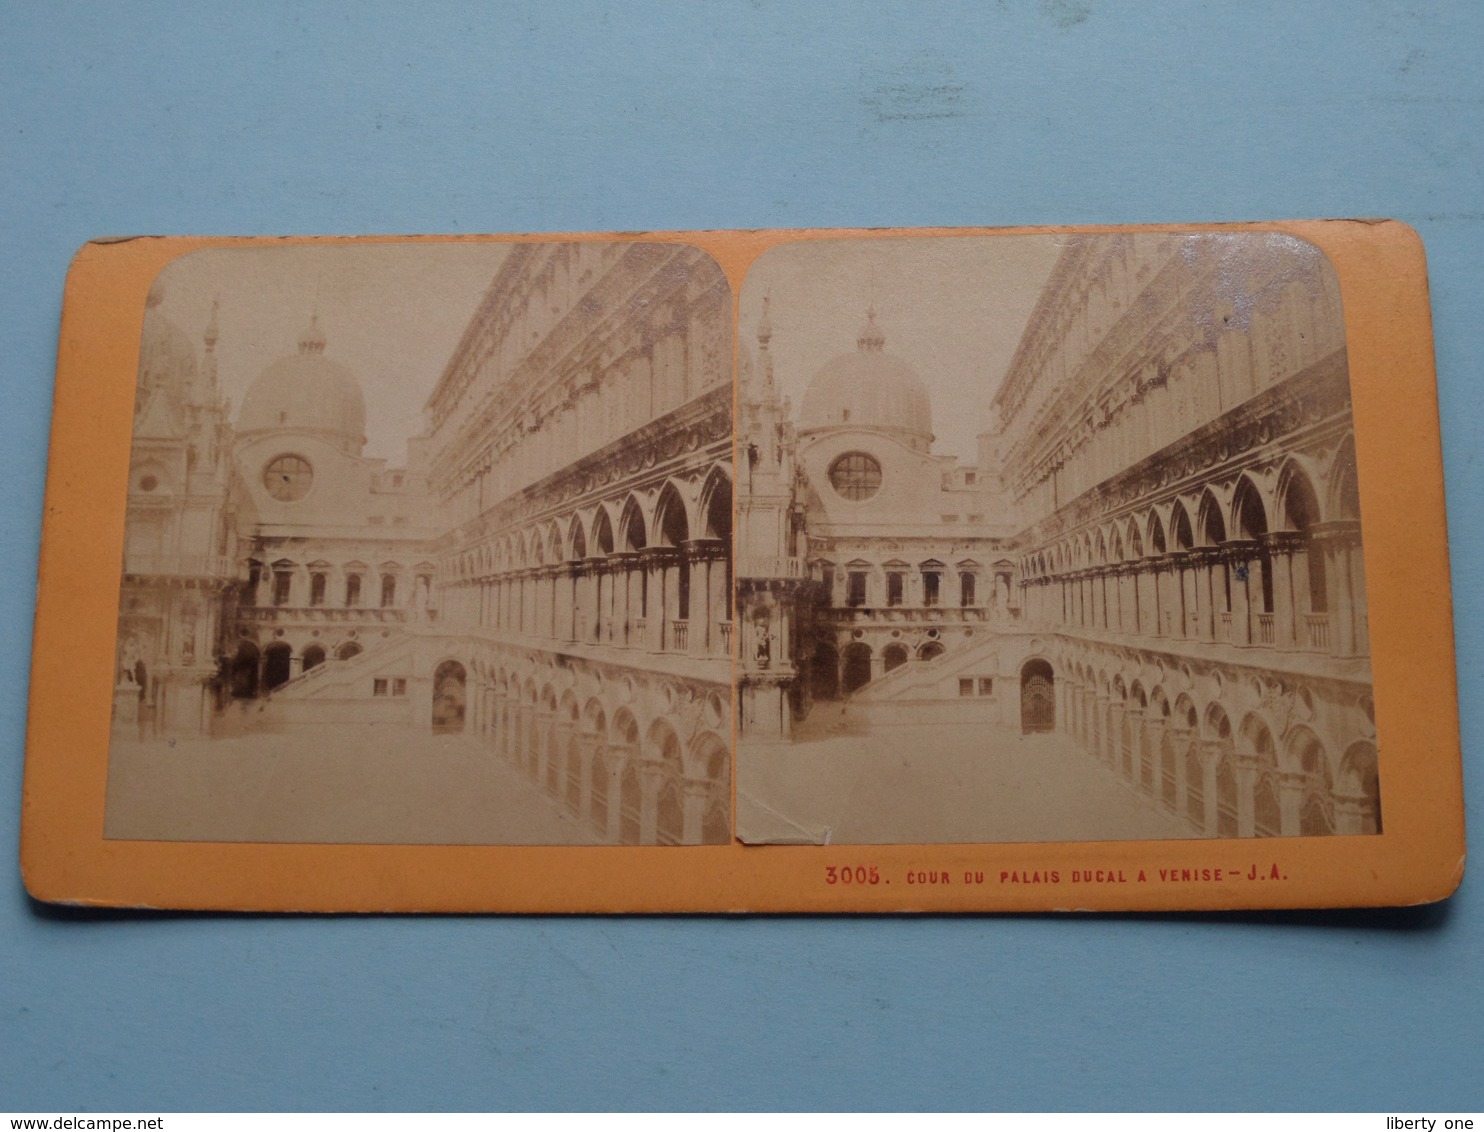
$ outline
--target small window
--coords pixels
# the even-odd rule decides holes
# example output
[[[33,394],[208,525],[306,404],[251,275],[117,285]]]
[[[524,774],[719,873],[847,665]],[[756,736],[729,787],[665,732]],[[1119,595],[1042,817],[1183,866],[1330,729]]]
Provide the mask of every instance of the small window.
[[[975,683],[973,678],[959,678],[959,693],[961,697],[973,696]]]
[[[847,588],[846,605],[853,608],[865,606],[866,602],[867,574],[861,571],[850,571],[847,577]]]
[[[373,680],[373,696],[380,697],[386,696],[388,692],[388,681],[384,678],[377,678]]]
[[[989,677],[980,677],[978,680],[978,694],[982,696],[991,696],[993,687],[993,679]]]
[[[967,607],[974,605],[976,596],[976,578],[974,574],[969,572],[961,572],[960,577],[961,597],[960,606]]]
[[[964,476],[964,483],[967,485],[974,485],[977,481],[977,472],[966,472]]]
[[[160,485],[157,477],[151,474],[146,474],[139,480],[139,489],[145,492],[152,492]]]
[[[321,606],[325,604],[326,584],[326,575],[322,573],[313,573],[311,579],[310,606]]]
[[[924,598],[924,606],[937,606],[940,602],[940,594],[941,574],[934,572],[925,572],[923,576]]]
[[[274,579],[273,602],[275,606],[286,606],[290,599],[292,580],[292,574],[287,571],[274,571]]]
[[[394,678],[392,685],[392,694],[395,696],[405,696],[407,689],[407,682],[406,678]]]
[[[360,606],[361,596],[361,575],[353,574],[346,577],[346,595],[345,602],[346,608]]]
[[[394,575],[387,574],[381,577],[381,597],[380,604],[382,608],[389,608],[395,606],[396,596],[396,579]]]

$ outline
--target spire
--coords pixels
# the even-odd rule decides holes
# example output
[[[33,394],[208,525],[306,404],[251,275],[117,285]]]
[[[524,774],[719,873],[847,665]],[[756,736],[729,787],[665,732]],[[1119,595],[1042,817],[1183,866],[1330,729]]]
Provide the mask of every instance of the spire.
[[[773,361],[769,347],[772,335],[772,328],[769,310],[770,296],[764,295],[762,315],[757,330],[757,335],[763,379],[764,389],[771,392],[774,386],[774,374]]]
[[[857,340],[857,346],[860,351],[883,351],[885,343],[885,335],[875,322],[876,312],[873,301],[868,307],[867,320],[858,333]]]

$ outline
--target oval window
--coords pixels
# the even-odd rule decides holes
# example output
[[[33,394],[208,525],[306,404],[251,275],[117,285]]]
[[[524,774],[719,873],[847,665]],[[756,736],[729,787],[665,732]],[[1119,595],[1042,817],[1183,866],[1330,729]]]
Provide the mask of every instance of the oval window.
[[[844,498],[855,501],[868,499],[878,491],[882,481],[881,464],[873,457],[863,452],[851,452],[838,457],[829,467],[828,477],[835,490]]]
[[[271,461],[264,469],[263,478],[264,484],[271,496],[280,501],[295,501],[304,497],[310,489],[313,477],[312,468],[308,461],[298,455],[282,455]]]

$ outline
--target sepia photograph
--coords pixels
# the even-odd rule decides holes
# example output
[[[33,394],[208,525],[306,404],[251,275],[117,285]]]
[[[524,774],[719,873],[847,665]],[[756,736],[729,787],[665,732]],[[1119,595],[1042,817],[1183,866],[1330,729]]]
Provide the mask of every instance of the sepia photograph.
[[[731,841],[732,291],[708,254],[681,243],[601,241],[305,244],[199,250],[174,261],[156,278],[143,319],[119,604],[104,835],[111,839],[388,844],[699,844]]]
[[[1145,233],[812,240],[772,247],[750,268],[740,299],[737,577],[738,663],[737,836],[748,843],[980,843],[1363,835],[1382,829],[1350,381],[1339,283],[1324,253],[1298,237],[1269,233]]]

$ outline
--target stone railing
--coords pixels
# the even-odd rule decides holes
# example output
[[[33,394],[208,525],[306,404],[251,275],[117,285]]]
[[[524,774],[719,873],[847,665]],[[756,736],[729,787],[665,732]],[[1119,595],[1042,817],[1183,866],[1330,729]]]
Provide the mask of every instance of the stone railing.
[[[410,618],[406,609],[370,607],[282,606],[244,607],[237,613],[241,620],[270,622],[281,621],[342,623],[404,623]],[[435,620],[436,610],[424,610],[423,615],[429,620]]]
[[[125,553],[123,570],[127,574],[150,576],[232,578],[237,574],[232,558],[218,555],[178,555]]]
[[[1305,634],[1304,643],[1306,647],[1318,650],[1328,650],[1330,646],[1330,625],[1328,613],[1308,613],[1303,616]]]
[[[804,559],[797,557],[781,557],[746,557],[738,559],[736,573],[737,577],[758,578],[801,578],[805,576]]]

